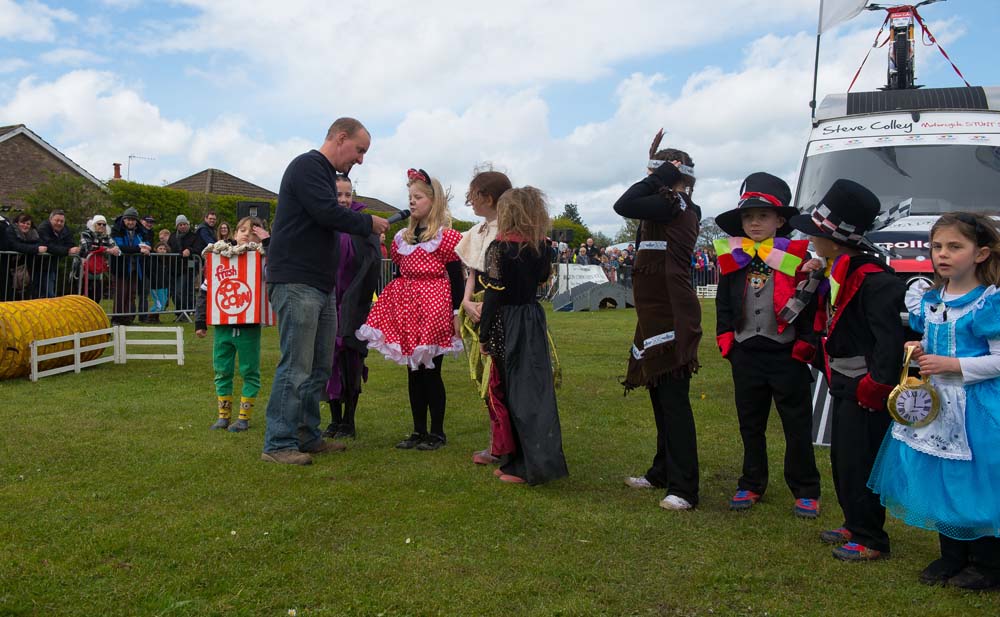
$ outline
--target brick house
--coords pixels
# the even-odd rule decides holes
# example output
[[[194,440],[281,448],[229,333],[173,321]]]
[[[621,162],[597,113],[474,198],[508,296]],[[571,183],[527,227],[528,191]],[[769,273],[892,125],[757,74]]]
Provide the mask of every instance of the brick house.
[[[78,175],[93,183],[96,187],[106,191],[105,185],[99,180],[22,124],[0,127],[0,207],[12,207],[19,210],[24,204],[15,195],[20,192],[32,190],[47,180],[48,173],[65,173]]]

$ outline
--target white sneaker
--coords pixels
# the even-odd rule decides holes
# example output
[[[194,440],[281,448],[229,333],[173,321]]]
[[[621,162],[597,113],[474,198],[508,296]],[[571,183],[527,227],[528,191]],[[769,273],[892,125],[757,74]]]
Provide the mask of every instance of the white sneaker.
[[[646,478],[645,476],[641,476],[637,477],[629,477],[625,479],[625,484],[631,488],[642,489],[648,489],[655,488]]]
[[[659,502],[660,507],[669,510],[688,510],[693,508],[692,504],[685,499],[675,495],[667,495],[664,499]]]

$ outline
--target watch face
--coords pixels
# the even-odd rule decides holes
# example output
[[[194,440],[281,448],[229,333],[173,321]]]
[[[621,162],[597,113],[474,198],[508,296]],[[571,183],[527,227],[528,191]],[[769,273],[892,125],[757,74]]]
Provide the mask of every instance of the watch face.
[[[938,404],[936,393],[929,389],[921,388],[898,389],[890,403],[891,414],[896,421],[907,426],[917,427],[927,425],[937,416]]]

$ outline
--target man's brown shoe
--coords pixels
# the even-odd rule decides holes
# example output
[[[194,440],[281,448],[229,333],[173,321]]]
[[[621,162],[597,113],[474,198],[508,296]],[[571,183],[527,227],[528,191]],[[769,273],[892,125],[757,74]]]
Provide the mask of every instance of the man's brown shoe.
[[[309,450],[304,450],[301,452],[314,455],[325,454],[335,452],[340,452],[346,450],[346,445],[340,442],[332,441],[327,441],[321,440],[318,445]]]
[[[263,452],[260,457],[262,461],[284,464],[301,465],[308,465],[312,464],[312,458],[309,454],[300,452],[292,449],[282,449],[284,450],[268,451]]]

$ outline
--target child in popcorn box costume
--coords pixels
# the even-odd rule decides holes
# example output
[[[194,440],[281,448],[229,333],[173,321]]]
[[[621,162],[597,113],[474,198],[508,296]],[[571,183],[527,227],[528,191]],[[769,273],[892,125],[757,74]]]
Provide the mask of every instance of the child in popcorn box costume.
[[[904,330],[900,315],[904,310],[905,285],[877,254],[881,251],[863,235],[888,225],[896,208],[888,209],[885,217],[880,217],[881,206],[877,196],[856,182],[838,178],[810,214],[792,216],[789,224],[809,236],[818,255],[827,260],[825,269],[817,259],[803,267],[814,272],[797,287],[796,295],[803,303],[813,290],[819,293],[815,323],[816,330],[826,332],[814,364],[825,372],[831,399],[832,427],[830,452],[834,484],[844,518],[843,526],[820,533],[822,542],[841,545],[833,549],[833,557],[847,561],[869,561],[889,556],[889,537],[884,529],[885,509],[867,484],[876,456],[891,422],[886,402],[898,379],[903,357]]]
[[[213,340],[213,359],[214,379],[218,403],[218,419],[210,428],[214,430],[227,429],[231,432],[246,432],[260,384],[260,323],[235,325],[215,325]],[[235,247],[224,240],[208,246],[203,251],[203,255],[211,252],[228,256],[234,256],[247,251],[259,251],[262,255],[269,235],[264,226],[264,221],[255,217],[243,217],[236,226]],[[203,339],[207,333],[206,314],[208,279],[212,274],[207,267],[205,273],[206,280],[201,285],[196,304],[196,335]],[[234,367],[237,355],[239,359],[239,372],[243,381],[237,422],[231,422],[234,384],[233,386]]]
[[[789,311],[782,311],[793,300],[797,283],[809,276],[800,268],[808,258],[808,241],[787,239],[792,230],[787,220],[799,212],[789,205],[792,193],[784,180],[764,172],[749,174],[741,187],[738,207],[716,216],[716,224],[731,237],[714,241],[721,270],[717,296],[717,341],[723,356],[731,362],[735,396],[735,404],[744,450],[742,472],[730,504],[730,510],[747,511],[763,497],[768,485],[766,430],[772,399],[782,422],[785,439],[784,478],[795,500],[792,512],[801,518],[815,518],[819,514],[820,478],[812,445],[811,364],[816,346],[814,327],[815,300]]]

